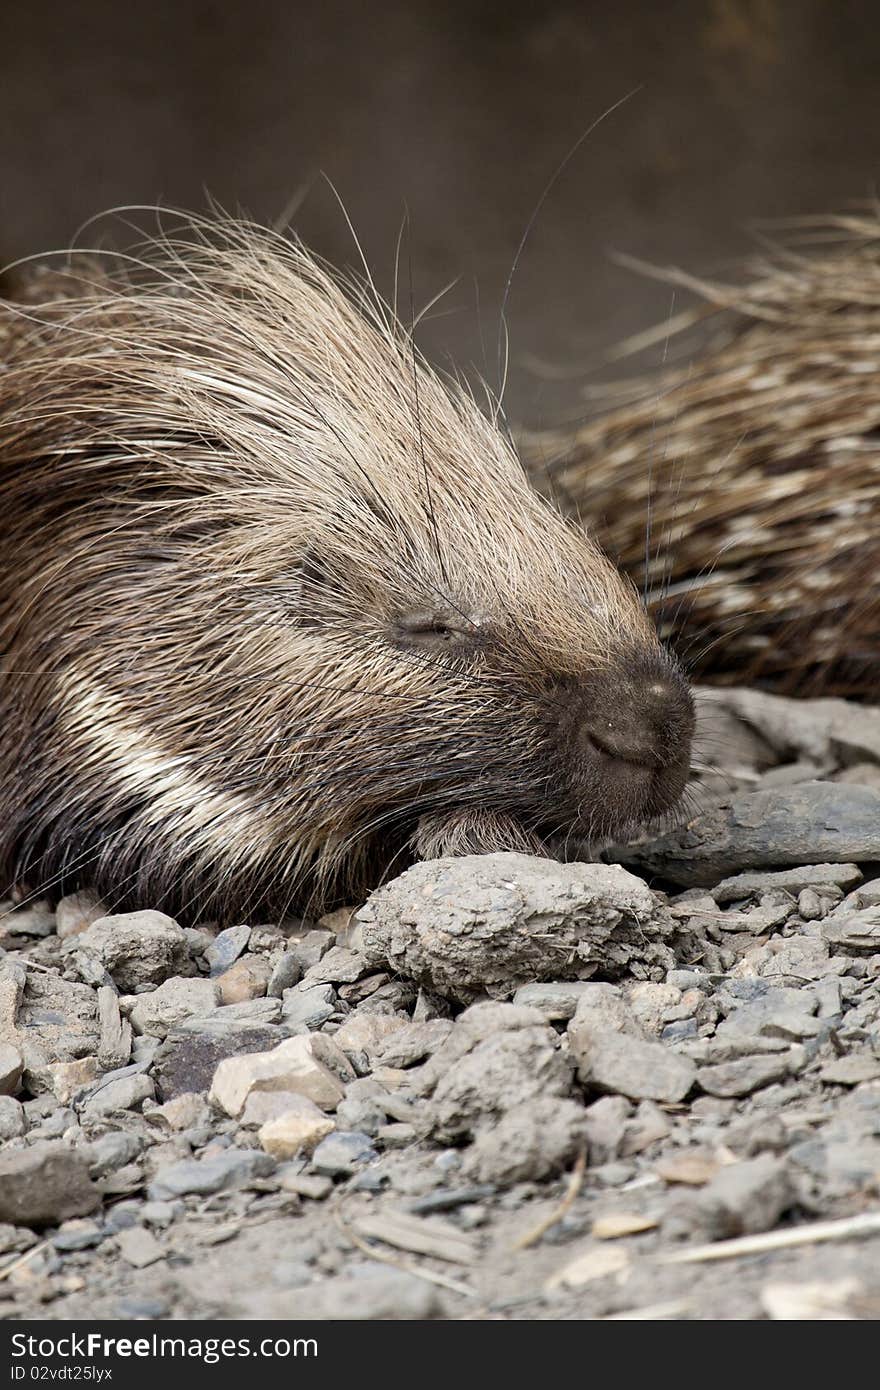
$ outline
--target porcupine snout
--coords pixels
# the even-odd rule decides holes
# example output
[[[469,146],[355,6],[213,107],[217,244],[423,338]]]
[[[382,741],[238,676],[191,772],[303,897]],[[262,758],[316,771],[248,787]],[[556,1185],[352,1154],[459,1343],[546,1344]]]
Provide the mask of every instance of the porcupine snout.
[[[687,683],[671,661],[654,657],[615,663],[579,688],[569,689],[561,737],[572,749],[571,766],[577,790],[590,818],[614,835],[627,825],[659,815],[676,805],[687,781],[694,724],[694,705]]]

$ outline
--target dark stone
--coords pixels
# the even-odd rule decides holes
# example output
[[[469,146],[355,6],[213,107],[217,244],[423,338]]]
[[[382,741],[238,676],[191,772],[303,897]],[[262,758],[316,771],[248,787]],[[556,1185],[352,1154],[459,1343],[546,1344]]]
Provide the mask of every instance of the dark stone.
[[[204,1019],[200,1029],[180,1028],[170,1032],[156,1055],[152,1071],[159,1100],[164,1102],[184,1093],[209,1091],[217,1064],[230,1056],[270,1050],[283,1040],[287,1033],[274,1026],[232,1026],[225,1024],[214,1027],[212,1019]]]

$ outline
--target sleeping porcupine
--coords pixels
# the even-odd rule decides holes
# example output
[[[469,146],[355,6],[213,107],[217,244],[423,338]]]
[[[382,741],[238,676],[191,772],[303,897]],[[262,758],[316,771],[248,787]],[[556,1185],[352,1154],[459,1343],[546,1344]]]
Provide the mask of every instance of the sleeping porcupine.
[[[550,489],[562,508],[588,519],[598,541],[641,588],[645,586],[645,525],[650,509],[656,554],[651,556],[647,601],[661,632],[687,660],[688,668],[717,683],[756,684],[787,694],[854,696],[880,700],[880,223],[876,213],[798,221],[798,246],[782,246],[755,266],[748,284],[735,286],[706,282],[676,271],[661,276],[696,292],[703,302],[693,313],[675,316],[673,327],[688,328],[713,314],[727,314],[727,330],[672,369],[593,394],[589,421],[520,441],[537,486]],[[653,340],[663,342],[669,326],[660,324]]]
[[[592,543],[533,492],[504,434],[459,385],[444,385],[417,355],[410,336],[367,288],[346,287],[298,244],[246,224],[193,222],[123,260],[74,259],[25,304],[0,309],[0,493],[4,532],[0,576],[0,868],[6,880],[58,893],[88,883],[112,906],[154,906],[187,917],[282,916],[295,905],[328,906],[364,892],[415,855],[540,847],[551,835],[608,836],[671,808],[686,782],[694,713],[686,682],[659,644],[634,590]]]

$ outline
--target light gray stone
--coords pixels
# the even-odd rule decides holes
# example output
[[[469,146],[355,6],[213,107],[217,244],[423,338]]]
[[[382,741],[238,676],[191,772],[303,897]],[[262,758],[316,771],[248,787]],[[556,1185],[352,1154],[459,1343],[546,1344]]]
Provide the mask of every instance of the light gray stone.
[[[358,952],[339,946],[332,946],[317,963],[308,968],[303,978],[303,984],[308,986],[329,983],[352,982],[360,978],[369,968],[364,956]]]
[[[142,1064],[135,1064],[116,1073],[107,1073],[83,1093],[79,1103],[84,1115],[93,1117],[136,1108],[145,1100],[154,1098],[155,1090],[153,1079],[144,1073]]]
[[[766,892],[780,890],[796,895],[807,889],[848,889],[859,882],[862,876],[858,865],[851,863],[822,863],[793,867],[776,871],[740,873],[723,880],[712,889],[712,898],[719,904],[749,899],[756,899]]]
[[[281,998],[286,990],[297,984],[300,980],[302,975],[302,964],[300,958],[294,951],[286,950],[275,965],[269,980],[267,990],[268,996]]]
[[[702,1067],[697,1072],[697,1082],[704,1092],[723,1098],[744,1096],[772,1083],[786,1078],[790,1072],[788,1052],[769,1056],[746,1056],[738,1060]]]
[[[539,1181],[555,1175],[570,1164],[587,1142],[586,1110],[583,1105],[571,1100],[545,1096],[526,1101],[505,1113],[496,1125],[479,1133],[465,1155],[462,1172],[467,1177],[501,1186],[508,1186],[521,1181]]]
[[[85,930],[65,942],[65,950],[84,955],[97,961],[106,969],[119,989],[128,992],[135,992],[144,986],[156,986],[171,976],[193,974],[194,967],[190,959],[185,933],[177,923],[161,912],[146,910],[138,912],[113,915],[98,919]]]
[[[336,1011],[337,1006],[333,986],[329,984],[308,986],[301,982],[295,986],[284,991],[282,1017],[285,1024],[291,1032],[307,1032],[319,1029]]]
[[[13,1097],[4,1095],[0,1097],[0,1142],[19,1137],[25,1133],[27,1128],[27,1123],[24,1109],[20,1102]]]
[[[90,1174],[94,1178],[100,1178],[135,1161],[140,1155],[144,1147],[143,1140],[137,1136],[123,1131],[114,1131],[101,1136],[79,1150],[87,1162]]]
[[[375,1054],[376,1061],[383,1065],[393,1067],[407,1067],[422,1061],[435,1052],[449,1037],[454,1026],[451,1019],[438,1018],[425,1023],[410,1023],[393,1032],[381,1042]]]
[[[137,1269],[145,1268],[164,1257],[165,1253],[162,1247],[153,1234],[142,1226],[134,1226],[120,1232],[116,1237],[118,1251],[123,1260]]]
[[[443,1052],[449,1043],[440,1048],[428,1064],[439,1077],[427,1110],[427,1119],[442,1142],[455,1140],[474,1132],[481,1122],[495,1119],[525,1101],[539,1097],[562,1097],[570,1092],[572,1081],[572,1062],[559,1048],[557,1037],[552,1028],[541,1023],[505,1031],[477,1042],[457,1060],[444,1066]],[[534,1010],[521,1010],[538,1018]],[[455,1030],[448,1042],[455,1043]]]
[[[322,1139],[312,1154],[311,1166],[316,1173],[332,1177],[343,1177],[353,1174],[377,1156],[369,1135],[348,1131],[337,1131]]]
[[[520,986],[513,995],[513,1003],[536,1009],[547,1022],[568,1021],[574,1014],[583,993],[593,987],[589,983],[578,981],[550,981],[530,983]]]
[[[202,1018],[212,1013],[217,1008],[217,993],[214,981],[206,978],[191,978],[171,977],[152,991],[138,995],[129,1015],[134,1032],[164,1039],[170,1030],[188,1018]]]
[[[697,1073],[696,1065],[691,1059],[673,1052],[668,1046],[614,1030],[603,1025],[589,1026],[583,1019],[576,1031],[570,1035],[572,1054],[577,1063],[579,1079],[588,1087],[637,1100],[645,1099],[673,1103],[683,1100],[693,1086]]]
[[[701,1192],[697,1200],[701,1225],[706,1234],[716,1240],[771,1230],[780,1218],[798,1199],[785,1160],[769,1155],[762,1156],[722,1167]]]

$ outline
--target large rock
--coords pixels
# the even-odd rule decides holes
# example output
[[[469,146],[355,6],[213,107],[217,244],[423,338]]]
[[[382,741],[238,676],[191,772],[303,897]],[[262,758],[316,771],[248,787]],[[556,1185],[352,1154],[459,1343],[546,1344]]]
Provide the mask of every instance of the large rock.
[[[674,963],[664,941],[673,932],[669,914],[644,882],[615,865],[568,864],[510,852],[421,862],[373,894],[359,914],[365,954],[372,963],[385,965],[440,993],[467,1001],[479,993],[508,997],[521,985],[532,981],[589,978],[599,967],[604,974],[623,974],[632,968],[662,962],[665,968]]]
[[[86,1160],[81,1154],[62,1143],[42,1142],[21,1150],[0,1154],[0,1221],[33,1227],[56,1225],[70,1217],[88,1215],[100,1205],[100,1193],[91,1180]]]
[[[578,1075],[584,1084],[594,1089],[627,1097],[632,1100],[648,1099],[668,1103],[676,1103],[683,1100],[692,1087],[697,1073],[696,1065],[691,1059],[677,1054],[662,1043],[647,1041],[606,1028],[580,1028],[572,1043],[572,1053],[578,1063]]]

